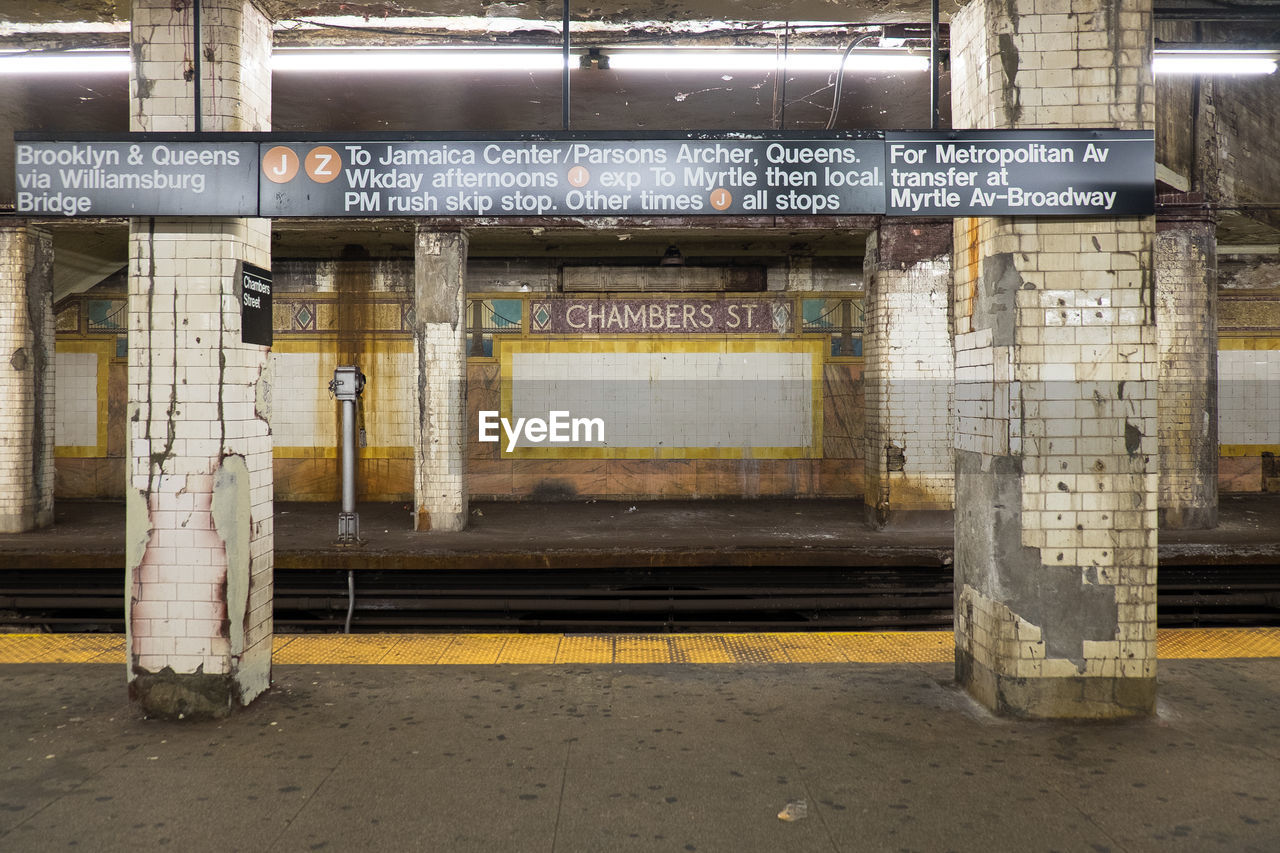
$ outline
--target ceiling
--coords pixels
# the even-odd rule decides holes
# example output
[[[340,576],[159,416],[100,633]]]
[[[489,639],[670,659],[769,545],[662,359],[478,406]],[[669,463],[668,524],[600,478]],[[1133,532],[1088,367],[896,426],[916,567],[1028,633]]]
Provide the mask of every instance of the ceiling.
[[[463,74],[401,73],[276,73],[272,85],[273,129],[280,131],[472,131],[477,132],[559,130],[562,126],[562,81],[559,72],[487,72]],[[757,72],[676,71],[630,72],[594,68],[573,70],[570,127],[575,130],[685,130],[822,129],[830,120],[835,89],[830,74]],[[575,47],[681,41],[762,47],[845,46],[853,39],[882,32],[864,22],[928,21],[929,2],[840,2],[809,0],[786,4],[749,0],[732,5],[733,23],[711,18],[727,11],[722,2],[650,3],[584,6],[573,15]],[[561,6],[548,3],[473,3],[408,0],[394,4],[270,3],[277,21],[276,44],[294,46],[427,43],[558,44]],[[125,74],[0,76],[0,135],[9,136],[14,130],[122,132],[128,130],[128,81]],[[566,223],[560,228],[490,226],[476,232],[471,248],[476,255],[660,257],[668,244],[690,235],[672,223],[630,223],[624,233],[596,222]],[[0,28],[0,42],[36,49],[89,44],[124,47],[129,4],[97,0],[33,0],[19,14],[7,3],[0,17],[48,26],[57,21],[101,22],[99,27],[27,26],[22,34]],[[877,129],[929,126],[929,87],[926,73],[847,75],[835,127]],[[691,246],[693,254],[858,254],[866,223],[833,228],[826,220],[777,229],[720,223],[704,233],[705,246]],[[272,252],[279,256],[328,256],[357,241],[379,255],[411,252],[412,231],[408,223],[332,223],[276,221]],[[54,222],[59,250],[77,253],[76,282],[60,282],[60,293],[92,284],[95,257],[122,263],[125,249],[121,224]],[[0,145],[0,207],[13,204],[12,147]],[[827,22],[786,31],[766,23],[783,15]],[[289,20],[341,13],[334,26],[293,28]],[[928,33],[926,24],[893,31],[918,38]],[[944,72],[940,87],[945,117],[950,83]],[[948,14],[956,3],[943,1]]]
[[[596,0],[589,3],[571,3],[572,19],[619,22],[663,22],[704,19],[729,19],[741,21],[782,21],[896,22],[929,20],[931,0],[732,0],[683,0],[674,3],[661,0]],[[506,17],[559,22],[562,14],[562,3],[512,0],[396,0],[392,2],[369,2],[266,0],[261,3],[275,19],[340,15],[373,19],[393,17]],[[129,21],[130,0],[25,0],[0,9],[0,20],[39,23],[78,21]],[[963,3],[952,0],[941,0],[940,9],[947,18]]]

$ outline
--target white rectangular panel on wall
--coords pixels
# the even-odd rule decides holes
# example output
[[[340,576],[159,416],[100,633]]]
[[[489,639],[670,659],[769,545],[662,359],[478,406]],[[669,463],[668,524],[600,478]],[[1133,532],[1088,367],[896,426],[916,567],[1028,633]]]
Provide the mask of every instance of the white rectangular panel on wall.
[[[305,447],[326,445],[333,433],[333,403],[321,409],[330,396],[326,385],[333,376],[321,374],[321,353],[272,352],[273,384],[271,423],[273,443],[276,447]],[[320,418],[325,418],[329,425],[322,429]]]
[[[90,352],[57,352],[55,367],[55,445],[63,447],[95,447],[98,443],[98,395],[99,391],[98,354]]]
[[[569,419],[601,419],[605,437],[583,427],[576,439],[560,443],[519,438],[514,455],[590,454],[590,448],[605,449],[605,455],[672,458],[691,457],[806,457],[820,451],[821,345],[805,340],[754,342],[767,351],[748,351],[746,346],[728,347],[711,342],[653,347],[654,351],[621,351],[645,346],[618,342],[559,342],[542,351],[504,352],[503,415],[514,422],[517,417],[550,420],[552,412],[564,412]]]
[[[1219,350],[1219,442],[1223,445],[1269,445],[1280,444],[1280,350]]]

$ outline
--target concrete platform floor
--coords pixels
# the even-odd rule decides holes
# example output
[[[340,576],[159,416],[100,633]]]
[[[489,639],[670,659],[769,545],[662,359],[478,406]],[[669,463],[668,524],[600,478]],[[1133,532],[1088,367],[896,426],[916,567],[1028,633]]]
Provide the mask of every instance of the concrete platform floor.
[[[952,526],[939,523],[907,530],[875,530],[868,524],[862,501],[762,500],[745,501],[568,502],[550,503],[493,502],[472,504],[469,529],[459,533],[414,533],[407,503],[360,505],[362,547],[335,546],[337,507],[333,504],[279,503],[275,512],[276,568],[584,568],[731,565],[941,565],[950,559],[953,541]],[[54,526],[30,533],[0,536],[0,568],[62,568],[123,566],[124,503],[59,501]],[[1280,494],[1228,495],[1220,503],[1220,526],[1210,531],[1160,531],[1160,555],[1162,563],[1221,564],[1280,562]]]
[[[1116,724],[1026,723],[992,718],[953,687],[946,664],[451,666],[279,666],[273,691],[225,722],[195,724],[146,721],[128,707],[119,665],[11,665],[0,667],[0,849],[31,852],[71,849],[221,851],[401,850],[482,851],[1124,851],[1274,851],[1280,848],[1280,660],[1162,661],[1160,712],[1154,719]],[[803,820],[781,821],[778,813],[802,811]]]

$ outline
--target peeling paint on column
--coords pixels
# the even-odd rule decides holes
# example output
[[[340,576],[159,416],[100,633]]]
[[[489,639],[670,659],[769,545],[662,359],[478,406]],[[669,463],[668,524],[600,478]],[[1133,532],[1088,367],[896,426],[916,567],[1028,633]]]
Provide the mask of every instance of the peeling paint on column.
[[[254,383],[255,395],[254,407],[255,417],[265,425],[268,435],[272,434],[270,424],[272,409],[272,392],[273,384],[270,369],[270,362],[265,362],[260,369],[257,381]]]
[[[34,403],[29,444],[33,490],[32,498],[35,515],[35,526],[45,526],[53,522],[54,485],[53,464],[53,399],[55,352],[52,311],[53,275],[53,256],[52,235],[32,228],[28,234],[29,250],[26,280],[27,309],[31,333],[31,380]]]
[[[985,704],[1001,713],[1041,717],[1114,717],[1150,714],[1155,700],[1156,450],[1156,337],[1151,258],[1153,220],[1116,218],[1104,224],[997,217],[954,222],[957,268],[954,287],[956,347],[956,672],[958,681]],[[954,119],[957,126],[982,128],[1107,126],[1142,130],[1151,127],[1149,49],[1150,0],[1082,0],[1057,14],[1043,14],[1036,0],[972,0],[952,20]],[[1035,35],[1019,35],[1019,15],[1039,14]]]
[[[134,620],[132,616],[135,607],[141,599],[142,572],[141,568],[151,537],[152,530],[146,492],[129,487],[125,490],[126,506],[125,559],[125,584],[127,617],[125,621],[129,671],[131,677],[140,670],[139,651],[133,635]]]
[[[227,620],[226,636],[228,637],[233,668],[238,674],[236,688],[239,696],[251,699],[266,690],[270,684],[270,654],[246,655],[246,617],[248,612],[252,573],[250,543],[253,534],[250,480],[250,473],[243,456],[230,455],[223,458],[214,476],[211,510],[214,528],[225,547],[227,566],[225,589]]]
[[[420,230],[416,239],[414,326],[414,348],[417,371],[418,418],[415,428],[415,495],[414,530],[462,530],[467,520],[467,499],[465,479],[466,401],[465,309],[464,280],[468,241],[464,232],[436,232]]]
[[[130,694],[147,713],[168,716],[221,716],[266,690],[270,679],[272,566],[271,387],[267,349],[242,343],[238,303],[232,297],[236,260],[270,268],[270,224],[262,220],[150,218],[130,220],[129,309],[129,483],[126,493],[126,555]],[[215,52],[208,71],[222,83],[207,89],[204,111],[207,132],[270,129],[269,74],[271,27],[258,5],[237,0],[206,0],[206,46]],[[189,27],[169,0],[133,0],[130,130],[163,132],[187,129],[192,113],[188,71]],[[178,95],[174,100],[153,95],[170,84]]]
[[[975,317],[983,316],[992,332],[993,346],[1007,347],[1015,344],[1015,326],[1017,311],[1016,295],[1024,283],[1012,253],[997,253],[983,260],[977,301],[974,307]]]
[[[49,233],[21,224],[0,225],[0,302],[6,306],[0,313],[0,402],[0,532],[21,532],[53,523],[53,439],[54,344],[52,302],[52,245]]]
[[[944,521],[954,506],[954,475],[952,459],[953,323],[948,303],[952,272],[952,234],[950,222],[919,220],[904,222],[884,222],[868,238],[864,266],[866,286],[864,346],[865,498],[870,521],[878,526]]]
[[[1005,0],[1004,13],[1012,31],[1000,33],[998,37],[998,53],[1006,84],[1000,91],[1009,126],[1017,126],[1021,117],[1021,93],[1017,81],[1019,70],[1020,53],[1017,45],[1020,23],[1019,9],[1016,0]]]
[[[1160,461],[1159,509],[1161,526],[1175,529],[1206,529],[1216,526],[1218,499],[1218,423],[1217,260],[1213,218],[1204,211],[1198,198],[1187,198],[1189,210],[1170,216],[1158,224],[1155,251],[1159,348],[1159,443]]]

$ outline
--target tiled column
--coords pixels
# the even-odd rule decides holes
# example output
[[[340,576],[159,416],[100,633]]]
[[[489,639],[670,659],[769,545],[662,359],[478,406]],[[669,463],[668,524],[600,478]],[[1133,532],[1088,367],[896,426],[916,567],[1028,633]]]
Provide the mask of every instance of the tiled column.
[[[956,679],[984,704],[1002,713],[1033,717],[1117,717],[1152,713],[1155,701],[1156,633],[1157,353],[1152,219],[998,218],[955,221],[956,437]],[[958,128],[1152,127],[1151,0],[973,0],[952,19],[954,125]]]
[[[464,232],[440,232],[420,228],[416,236],[415,266],[414,349],[417,372],[417,415],[415,430],[415,531],[460,531],[466,526],[468,507],[465,476],[466,416],[466,331],[464,279],[469,240]]]
[[[1218,503],[1217,276],[1215,221],[1201,200],[1183,196],[1164,198],[1156,230],[1155,255],[1159,344],[1159,446],[1160,462],[1159,513],[1161,526],[1173,529],[1206,529],[1216,527]]]
[[[951,222],[885,221],[868,239],[864,265],[866,286],[864,341],[865,433],[865,500],[871,521],[878,526],[908,525],[948,517],[953,507],[954,487],[952,422],[953,336],[949,314],[952,238]]]
[[[231,218],[146,218],[130,222],[129,422],[131,443],[127,505],[128,673],[131,697],[149,714],[172,717],[220,716],[269,687],[272,634],[273,497],[268,348],[241,343],[241,314],[233,280],[237,260],[270,269],[269,222]],[[203,0],[204,85],[204,131],[269,130],[270,21],[250,2]],[[190,19],[167,0],[133,0],[131,122],[132,130],[191,130],[194,99],[183,56],[189,53]]]
[[[0,495],[0,533],[22,532],[50,524],[53,519],[54,475],[54,325],[52,303],[52,243],[50,235],[18,221],[0,225],[0,377]]]

